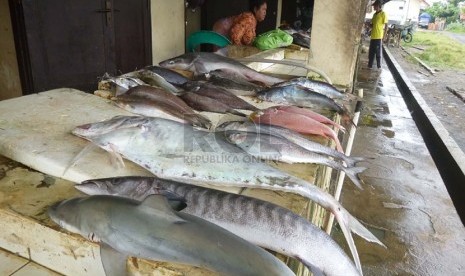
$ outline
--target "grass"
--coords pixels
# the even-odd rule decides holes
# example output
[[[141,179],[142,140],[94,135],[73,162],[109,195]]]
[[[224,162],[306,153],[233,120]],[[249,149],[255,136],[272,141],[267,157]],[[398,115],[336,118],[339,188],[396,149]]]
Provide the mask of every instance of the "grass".
[[[413,54],[430,66],[443,69],[465,69],[465,45],[439,32],[423,31],[416,31],[413,36],[413,41],[409,43],[402,42],[402,46],[407,47],[417,46],[425,49],[426,50]]]
[[[451,32],[458,33],[465,33],[465,24],[457,22],[453,23],[451,23],[447,25],[446,30]]]

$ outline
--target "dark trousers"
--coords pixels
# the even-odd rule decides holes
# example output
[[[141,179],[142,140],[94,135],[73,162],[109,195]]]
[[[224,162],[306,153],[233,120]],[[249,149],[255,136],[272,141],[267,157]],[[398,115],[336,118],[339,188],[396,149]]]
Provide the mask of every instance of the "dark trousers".
[[[370,69],[373,65],[374,58],[376,55],[377,67],[380,68],[381,66],[381,58],[382,40],[380,39],[372,39],[370,40],[369,53],[369,58],[368,67],[370,67]]]

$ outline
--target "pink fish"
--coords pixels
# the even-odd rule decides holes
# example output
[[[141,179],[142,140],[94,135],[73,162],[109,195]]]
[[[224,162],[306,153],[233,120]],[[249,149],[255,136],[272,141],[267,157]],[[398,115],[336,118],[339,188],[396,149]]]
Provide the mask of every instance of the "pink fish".
[[[292,113],[286,112],[276,108],[272,109],[267,109],[266,112],[260,111],[255,112],[250,115],[250,119],[256,123],[262,124],[266,124],[278,126],[290,129],[296,131],[300,133],[316,135],[322,136],[326,138],[330,138],[334,140],[336,144],[336,148],[339,152],[343,152],[342,147],[335,131],[323,124],[309,117],[299,114]]]
[[[319,122],[327,125],[331,125],[341,130],[341,131],[345,132],[345,128],[339,124],[336,123],[330,119],[326,117],[307,108],[303,108],[294,106],[275,106],[275,107],[268,108],[270,109],[275,108],[281,111],[297,114],[303,115],[307,117],[311,118]],[[266,109],[262,111],[266,113]]]

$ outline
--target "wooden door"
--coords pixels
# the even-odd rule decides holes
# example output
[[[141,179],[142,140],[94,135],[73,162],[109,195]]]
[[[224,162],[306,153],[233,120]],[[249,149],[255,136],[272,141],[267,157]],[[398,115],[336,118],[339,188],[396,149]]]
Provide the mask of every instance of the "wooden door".
[[[117,0],[50,0],[46,1],[25,0],[21,1],[10,1],[10,5],[14,5],[12,16],[19,15],[22,19],[15,18],[14,23],[22,22],[21,26],[15,26],[23,35],[23,43],[17,43],[22,77],[23,94],[30,94],[61,87],[71,87],[92,93],[96,88],[99,78],[106,73],[114,75],[120,72],[125,72],[140,68],[151,63],[150,17],[149,13],[148,0],[127,1]]]

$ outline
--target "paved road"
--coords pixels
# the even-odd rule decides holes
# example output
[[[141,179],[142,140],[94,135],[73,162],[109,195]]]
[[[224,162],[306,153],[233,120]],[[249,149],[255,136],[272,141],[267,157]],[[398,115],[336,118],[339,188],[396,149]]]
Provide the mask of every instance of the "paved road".
[[[465,34],[459,33],[461,34],[449,32],[443,32],[445,33],[449,36],[455,39],[463,44],[465,44]]]

